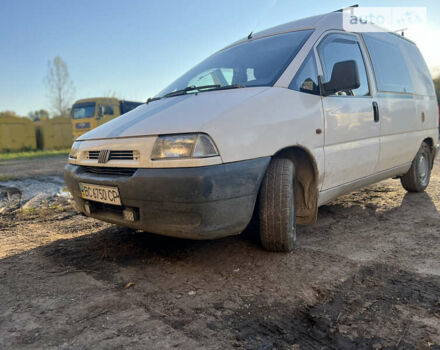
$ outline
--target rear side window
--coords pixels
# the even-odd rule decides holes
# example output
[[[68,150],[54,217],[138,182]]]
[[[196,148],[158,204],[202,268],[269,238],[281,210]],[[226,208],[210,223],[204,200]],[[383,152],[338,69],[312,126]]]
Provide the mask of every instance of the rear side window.
[[[348,91],[340,91],[335,93],[335,95],[342,96],[369,96],[369,87],[367,74],[362,54],[357,39],[353,36],[341,34],[331,34],[324,39],[318,46],[318,52],[324,75],[324,83],[329,82],[333,71],[333,68],[336,63],[350,60],[354,60],[357,64],[359,72],[360,84],[359,88]]]
[[[428,68],[419,50],[416,45],[410,42],[402,40],[402,47],[410,73],[411,74],[414,88],[416,94],[431,96],[435,96],[435,92],[433,82]]]
[[[393,34],[387,33],[365,33],[363,36],[371,58],[376,78],[378,91],[388,92],[409,93],[413,93],[414,91],[411,80],[409,70],[403,55],[400,44],[403,39]]]
[[[311,51],[305,60],[289,86],[288,88],[296,91],[308,93],[318,95],[320,94],[317,76],[318,76],[317,72],[315,56],[313,51]]]

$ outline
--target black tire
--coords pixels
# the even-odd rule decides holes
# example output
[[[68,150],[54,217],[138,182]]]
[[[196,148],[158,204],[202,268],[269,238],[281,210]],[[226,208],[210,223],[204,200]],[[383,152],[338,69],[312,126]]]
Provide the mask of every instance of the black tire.
[[[432,155],[430,146],[424,142],[423,142],[417,154],[414,159],[410,168],[406,174],[401,177],[401,183],[404,188],[410,192],[423,192],[427,187],[429,183],[430,179],[432,164]]]
[[[296,241],[296,214],[295,191],[295,168],[292,160],[281,158],[273,158],[269,165],[264,178],[260,192],[259,201],[260,237],[263,248],[270,251],[279,252],[288,252],[293,249]]]

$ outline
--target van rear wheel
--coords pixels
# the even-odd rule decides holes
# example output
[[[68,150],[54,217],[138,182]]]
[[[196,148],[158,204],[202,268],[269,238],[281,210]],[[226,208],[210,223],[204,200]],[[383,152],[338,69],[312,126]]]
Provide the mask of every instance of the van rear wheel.
[[[281,158],[274,158],[269,165],[264,178],[260,192],[259,203],[260,231],[260,237],[263,248],[270,251],[279,252],[288,252],[292,250],[296,241],[296,214],[295,191],[295,168],[292,160]]]
[[[401,177],[401,184],[407,191],[412,192],[423,192],[427,187],[429,183],[430,179],[432,164],[432,155],[430,147],[427,143],[423,142],[417,154],[414,159],[410,168],[406,174]]]

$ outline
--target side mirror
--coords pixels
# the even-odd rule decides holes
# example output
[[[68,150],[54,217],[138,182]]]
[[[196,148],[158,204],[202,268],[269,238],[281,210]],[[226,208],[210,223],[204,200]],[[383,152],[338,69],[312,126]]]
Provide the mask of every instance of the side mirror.
[[[104,116],[104,106],[99,106],[98,111],[98,117],[101,118]]]
[[[323,96],[327,96],[340,91],[348,90],[352,90],[356,89],[360,87],[360,82],[359,73],[356,61],[352,60],[347,60],[349,61],[344,61],[335,63],[333,67],[331,78],[329,82],[321,84],[322,88],[322,92]]]

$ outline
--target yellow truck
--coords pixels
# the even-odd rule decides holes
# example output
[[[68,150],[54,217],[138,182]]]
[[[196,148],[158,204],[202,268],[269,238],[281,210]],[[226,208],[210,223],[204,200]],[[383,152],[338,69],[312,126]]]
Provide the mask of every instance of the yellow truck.
[[[72,135],[74,140],[86,132],[100,125],[133,109],[142,104],[141,102],[127,101],[114,98],[89,98],[79,100],[74,103],[71,110],[72,124]]]

